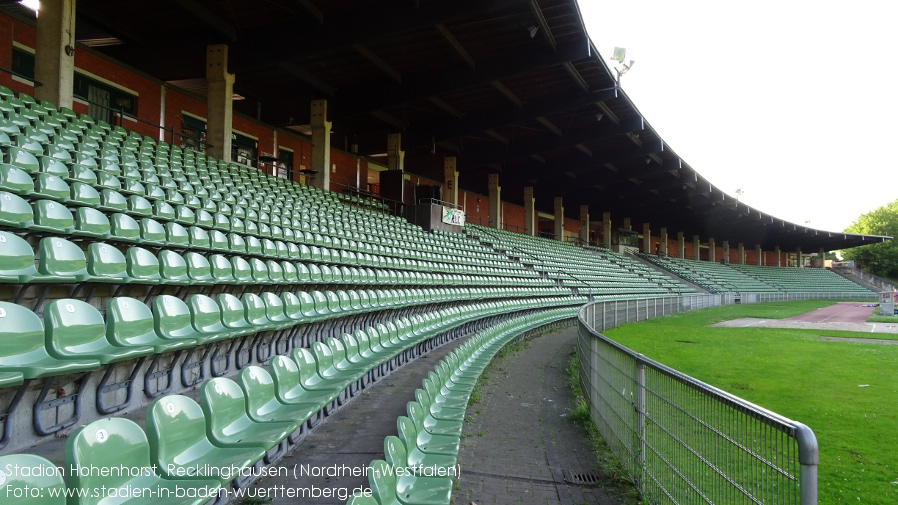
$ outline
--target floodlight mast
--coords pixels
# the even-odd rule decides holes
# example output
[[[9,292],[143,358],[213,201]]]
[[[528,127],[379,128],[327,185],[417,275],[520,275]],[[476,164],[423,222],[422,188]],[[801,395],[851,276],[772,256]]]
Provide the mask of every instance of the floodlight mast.
[[[626,56],[626,48],[614,47],[612,51],[612,55],[610,59],[618,63],[613,67],[617,75],[617,80],[620,81],[621,77],[629,71],[635,63],[635,60],[629,60],[629,63],[624,63]]]

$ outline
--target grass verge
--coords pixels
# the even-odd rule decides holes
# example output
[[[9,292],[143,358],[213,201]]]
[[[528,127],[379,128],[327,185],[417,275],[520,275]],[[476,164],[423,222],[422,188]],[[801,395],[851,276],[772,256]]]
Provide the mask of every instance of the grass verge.
[[[588,439],[599,464],[603,472],[603,484],[607,490],[616,494],[622,499],[622,503],[632,505],[641,504],[638,491],[614,455],[608,447],[592,420],[589,407],[582,393],[579,378],[579,362],[576,349],[571,355],[566,368],[566,375],[569,386],[575,398],[575,406],[570,412],[571,419],[587,432]]]

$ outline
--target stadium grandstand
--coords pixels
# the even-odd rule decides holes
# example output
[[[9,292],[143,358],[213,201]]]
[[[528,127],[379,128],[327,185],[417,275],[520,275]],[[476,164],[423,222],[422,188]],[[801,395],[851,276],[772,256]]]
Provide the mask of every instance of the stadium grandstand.
[[[722,192],[676,155],[642,116],[587,35],[575,0],[350,0],[200,1],[41,0],[39,10],[11,1],[0,5],[0,487],[20,489],[190,489],[191,497],[161,503],[206,503],[210,491],[251,485],[255,469],[274,468],[328,418],[350,409],[361,393],[392,394],[375,383],[444,345],[456,346],[418,378],[421,388],[397,419],[398,434],[384,439],[384,452],[370,458],[369,494],[347,499],[354,503],[450,503],[452,478],[396,476],[397,470],[424,466],[450,470],[456,465],[465,409],[479,375],[504,345],[518,337],[576,324],[579,309],[591,302],[666,299],[749,293],[876,297],[874,292],[824,267],[824,253],[890,239],[819,230],[775,218]],[[60,467],[154,469],[140,472],[55,472]],[[72,497],[68,504],[101,503],[100,498]],[[67,503],[44,494],[28,503]],[[115,503],[155,503],[160,500],[135,497]],[[35,470],[10,474],[7,464]]]

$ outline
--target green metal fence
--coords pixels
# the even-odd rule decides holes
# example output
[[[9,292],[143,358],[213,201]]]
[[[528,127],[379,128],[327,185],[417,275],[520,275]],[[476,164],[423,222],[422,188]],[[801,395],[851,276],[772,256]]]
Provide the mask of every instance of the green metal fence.
[[[589,403],[594,423],[647,502],[653,504],[789,504],[812,505],[817,503],[817,441],[811,429],[702,382],[626,348],[602,335],[601,331],[625,323],[696,309],[763,300],[761,296],[722,294],[596,302],[584,306],[579,313],[579,350],[581,386]],[[817,298],[819,294],[794,294],[796,299]],[[831,298],[844,298],[839,294],[831,294]]]

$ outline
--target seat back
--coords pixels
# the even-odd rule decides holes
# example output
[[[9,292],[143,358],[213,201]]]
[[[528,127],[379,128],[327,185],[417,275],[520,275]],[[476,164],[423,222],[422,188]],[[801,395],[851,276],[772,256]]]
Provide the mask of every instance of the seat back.
[[[19,228],[28,228],[33,222],[33,210],[26,200],[15,194],[4,191],[0,191],[0,225]]]
[[[245,310],[245,317],[248,322],[255,326],[266,326],[271,322],[266,316],[266,309],[265,304],[261,297],[252,293],[246,293],[242,296],[242,300]]]
[[[159,252],[159,269],[161,278],[163,282],[173,284],[189,284],[190,280],[187,271],[187,263],[181,255],[171,250],[163,250]]]
[[[125,346],[142,345],[154,345],[159,339],[154,328],[154,320],[152,312],[149,307],[139,300],[128,297],[115,297],[108,300],[106,306],[106,334],[109,341]]]
[[[216,377],[204,382],[199,391],[199,401],[207,422],[207,429],[212,439],[221,438],[214,435],[223,433],[224,428],[247,416],[247,398],[240,386],[230,378]]]
[[[166,395],[151,402],[146,411],[146,432],[150,448],[152,462],[157,464],[163,472],[171,466],[178,466],[179,456],[187,450],[197,446],[201,447],[211,445],[206,435],[206,421],[202,409],[194,400],[182,395]]]
[[[77,429],[69,436],[66,442],[65,460],[67,468],[127,468],[142,472],[153,472],[150,460],[150,452],[148,440],[144,431],[132,420],[119,417],[108,417],[99,419]],[[86,471],[68,473],[68,486],[75,489],[96,490],[102,487],[112,490],[129,484],[135,478],[130,472],[109,472],[105,475]],[[102,503],[102,497],[94,497],[90,491],[83,496],[73,492],[68,505],[90,505]]]
[[[300,372],[297,363],[288,357],[281,355],[276,355],[269,361],[269,372],[274,382],[277,395],[280,400],[286,402],[291,402],[295,401],[297,389],[301,390],[300,377]]]
[[[97,277],[120,278],[128,278],[127,265],[125,257],[120,250],[109,244],[98,242],[92,242],[88,247],[87,273],[92,276]]]
[[[159,262],[156,256],[146,249],[136,246],[128,248],[126,255],[126,263],[128,275],[138,282],[156,283],[161,279]]]
[[[395,468],[409,468],[408,451],[405,445],[401,439],[394,435],[387,435],[384,440],[384,452],[386,461]],[[411,447],[415,447],[413,440]]]
[[[44,310],[44,320],[46,331],[46,345],[51,354],[61,357],[76,357],[80,355],[90,355],[106,352],[110,346],[105,337],[106,331],[104,319],[98,310],[91,305],[77,299],[59,299],[49,303]]]
[[[233,295],[228,293],[223,293],[218,295],[217,299],[221,312],[222,323],[228,328],[233,329],[240,329],[249,327],[249,324],[245,317],[245,309],[240,299]]]
[[[334,373],[334,357],[329,346],[322,342],[314,342],[312,345],[312,354],[314,355],[317,365],[317,371],[320,376],[325,377]]]
[[[0,456],[0,496],[4,497],[8,503],[15,503],[21,505],[66,505],[65,483],[63,475],[55,465],[43,457],[31,454],[9,454]],[[28,471],[6,471],[17,467]]]
[[[86,261],[83,250],[78,246],[68,240],[58,237],[44,237],[39,244],[39,257],[38,272],[43,275],[59,277],[61,282],[81,280],[86,277]]]
[[[188,297],[187,302],[191,315],[193,327],[197,330],[207,335],[212,335],[219,336],[228,333],[222,322],[222,313],[219,305],[215,300],[208,296],[200,294],[193,294]]]
[[[191,323],[191,313],[189,307],[179,298],[169,295],[161,295],[155,297],[151,305],[154,318],[154,325],[156,332],[160,337],[170,339],[193,338],[197,336],[195,331]]]
[[[368,475],[369,485],[378,502],[382,504],[391,503],[400,503],[396,494],[396,489],[397,485],[395,472],[387,461],[381,460],[374,460],[369,464],[368,471]]]

